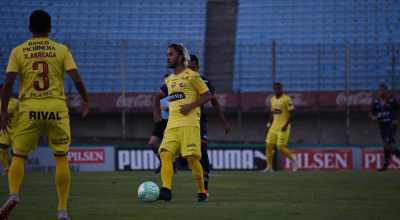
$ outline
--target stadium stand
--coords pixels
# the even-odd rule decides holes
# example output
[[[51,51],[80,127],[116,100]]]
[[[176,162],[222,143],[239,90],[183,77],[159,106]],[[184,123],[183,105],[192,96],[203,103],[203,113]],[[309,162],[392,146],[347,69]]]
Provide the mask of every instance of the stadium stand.
[[[400,0],[350,0],[321,1],[307,0],[297,1],[293,0],[285,1],[271,0],[267,1],[247,0],[239,0],[233,90],[244,92],[256,92],[263,91],[272,84],[272,41],[276,42],[276,80],[284,84],[286,90],[299,91],[332,90],[344,90],[346,86],[346,42],[349,42],[349,86],[351,90],[368,90],[375,89],[379,83],[386,83],[391,87],[400,88],[400,68],[399,57],[394,65],[395,72],[393,75],[393,47],[396,58],[400,55],[400,31],[399,27],[400,15]]]
[[[3,32],[0,38],[1,43],[0,52],[0,67],[5,72],[10,52],[14,47],[26,41],[30,36],[28,29],[30,13],[34,10],[41,9],[48,11],[52,17],[52,32],[50,38],[66,45],[70,48],[80,72],[86,81],[89,92],[121,92],[122,84],[121,77],[123,62],[125,66],[127,92],[156,92],[162,80],[162,76],[171,72],[166,65],[166,51],[168,44],[179,42],[185,44],[190,53],[197,54],[200,59],[200,65],[203,65],[206,12],[206,0],[199,0],[179,1],[175,0],[165,1],[48,1],[6,0],[0,2],[0,26]],[[71,80],[66,80],[65,84],[66,92],[76,92]],[[4,74],[0,76],[0,80],[4,81]],[[126,42],[123,51],[122,41]],[[19,89],[16,84],[15,91]],[[124,52],[126,58],[122,58]]]

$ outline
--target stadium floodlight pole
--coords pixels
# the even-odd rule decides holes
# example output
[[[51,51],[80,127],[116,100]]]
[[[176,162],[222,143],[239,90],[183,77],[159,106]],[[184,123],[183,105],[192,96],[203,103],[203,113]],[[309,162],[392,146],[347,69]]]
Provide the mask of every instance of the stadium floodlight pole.
[[[122,39],[121,48],[121,71],[122,77],[121,75],[122,91],[122,141],[125,141],[126,135],[126,100],[125,96],[126,90],[125,84],[126,82],[125,78],[126,74],[125,65],[125,39]]]
[[[350,142],[350,106],[349,89],[349,79],[350,75],[349,68],[349,56],[350,54],[349,43],[350,42],[346,41],[346,68],[345,66],[346,72],[346,144],[347,146]]]

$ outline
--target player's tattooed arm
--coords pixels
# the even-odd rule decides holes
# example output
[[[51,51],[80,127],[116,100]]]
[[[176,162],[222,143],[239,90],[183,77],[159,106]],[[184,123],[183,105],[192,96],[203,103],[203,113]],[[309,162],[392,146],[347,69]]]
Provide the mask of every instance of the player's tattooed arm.
[[[155,96],[153,100],[154,112],[154,117],[153,119],[155,123],[159,122],[163,119],[161,117],[160,100],[164,97],[162,97],[161,93],[157,93],[157,95]]]
[[[190,103],[191,104],[180,105],[181,108],[180,111],[183,115],[187,115],[193,109],[206,103],[211,100],[212,97],[209,91],[205,92],[207,93],[202,94],[200,98],[194,102]]]
[[[8,112],[8,107],[9,101],[12,95],[13,90],[14,82],[17,76],[17,73],[13,72],[8,72],[4,81],[2,94],[1,99],[1,126],[2,130],[4,133],[8,133],[8,128],[12,128],[11,125],[11,120],[10,116]]]
[[[223,112],[221,108],[218,100],[216,96],[214,95],[211,100],[211,102],[219,117],[221,121],[222,125],[222,129],[225,134],[228,134],[231,130],[230,126],[227,123],[224,116]]]
[[[90,105],[88,96],[86,88],[83,80],[77,69],[73,69],[65,71],[69,74],[69,75],[73,81],[76,88],[82,99],[82,101],[81,103],[84,109],[83,112],[83,117],[84,117],[89,113],[90,109]]]

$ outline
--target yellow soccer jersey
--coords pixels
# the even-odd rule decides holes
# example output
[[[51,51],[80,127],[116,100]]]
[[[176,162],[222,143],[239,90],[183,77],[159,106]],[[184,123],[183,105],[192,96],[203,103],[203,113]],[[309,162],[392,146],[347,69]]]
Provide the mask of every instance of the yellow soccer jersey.
[[[55,42],[47,38],[31,38],[31,39],[15,48],[13,50],[11,54],[6,72],[15,72],[19,74],[19,80],[20,90],[19,97],[21,101],[32,98],[40,99],[41,98],[55,98],[65,100],[65,97],[63,84],[65,71],[77,68],[70,52],[66,46]]]
[[[290,114],[289,112],[294,109],[294,107],[290,98],[290,97],[283,93],[281,97],[277,99],[276,96],[273,96],[270,101],[271,105],[271,113],[273,113],[273,122],[271,127],[273,128],[280,129],[285,125],[289,118]]]
[[[198,73],[187,68],[182,72],[177,75],[172,74],[165,80],[166,84],[159,89],[164,96],[168,95],[169,105],[169,117],[168,121],[167,128],[172,128],[184,126],[191,126],[200,127],[200,107],[196,107],[195,109],[192,109],[188,115],[184,115],[180,113],[181,105],[189,104],[199,99],[201,94],[205,93],[209,90],[207,86],[203,81],[201,77]]]
[[[18,123],[19,115],[19,107],[20,101],[17,99],[11,97],[11,98],[8,105],[8,110],[7,110],[10,115],[11,121],[12,130],[8,128],[9,133],[13,133],[14,132],[16,127]],[[0,107],[1,105],[1,100],[0,102]]]

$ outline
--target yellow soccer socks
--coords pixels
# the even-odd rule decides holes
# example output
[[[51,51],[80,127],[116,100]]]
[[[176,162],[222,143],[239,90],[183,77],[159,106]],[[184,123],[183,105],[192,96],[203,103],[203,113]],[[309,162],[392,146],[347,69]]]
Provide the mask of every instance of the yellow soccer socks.
[[[170,189],[172,188],[173,167],[173,154],[170,152],[161,152],[160,156],[161,160],[162,167],[161,168],[161,176],[163,184],[163,187]]]
[[[13,194],[17,194],[19,193],[19,189],[23,179],[24,175],[24,168],[26,163],[26,159],[14,156],[12,159],[11,165],[9,173],[9,183],[10,195]]]
[[[295,161],[289,150],[287,149],[285,145],[280,145],[279,147],[278,145],[278,150],[281,152],[287,157],[292,161],[290,162],[294,162]]]
[[[67,210],[67,202],[69,195],[70,185],[71,179],[70,170],[68,164],[68,155],[64,155],[66,156],[54,157],[56,166],[56,178],[55,176],[56,181],[57,191],[59,199],[58,211]]]
[[[271,167],[272,169],[273,163],[273,149],[274,145],[272,144],[267,144],[266,149],[267,165],[267,167]]]
[[[2,165],[4,170],[4,171],[8,171],[9,169],[8,158],[9,160],[8,154],[8,150],[6,149],[1,148],[0,150],[1,154],[0,156]]]
[[[194,178],[198,189],[198,193],[205,193],[204,183],[203,170],[198,158],[194,156],[188,156],[186,159],[191,167],[193,175]]]

